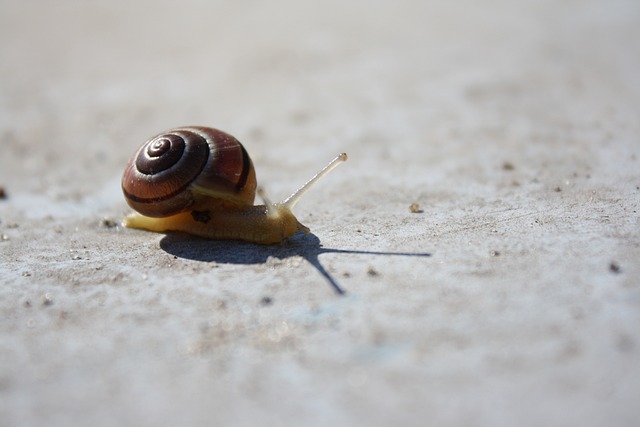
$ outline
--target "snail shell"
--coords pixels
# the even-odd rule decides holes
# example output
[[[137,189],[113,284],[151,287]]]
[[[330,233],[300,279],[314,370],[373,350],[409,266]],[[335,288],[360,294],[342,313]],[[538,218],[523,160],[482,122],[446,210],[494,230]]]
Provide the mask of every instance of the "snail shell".
[[[205,209],[212,211],[224,209],[238,209],[253,205],[257,184],[254,166],[248,154],[240,142],[235,137],[216,129],[196,126],[171,129],[152,138],[142,145],[129,162],[122,177],[122,188],[127,202],[134,210],[148,217],[165,217],[190,210]]]
[[[137,151],[126,167],[122,179],[122,188],[127,202],[136,212],[127,215],[123,220],[123,226],[160,232],[179,231],[206,238],[222,240],[231,239],[263,244],[271,244],[281,242],[299,232],[309,233],[309,229],[298,221],[291,210],[309,188],[348,158],[344,152],[340,154],[286,199],[279,203],[272,203],[261,193],[266,205],[253,205],[257,184],[254,166],[244,147],[232,136],[216,129],[204,127],[182,127],[169,130],[150,139]]]

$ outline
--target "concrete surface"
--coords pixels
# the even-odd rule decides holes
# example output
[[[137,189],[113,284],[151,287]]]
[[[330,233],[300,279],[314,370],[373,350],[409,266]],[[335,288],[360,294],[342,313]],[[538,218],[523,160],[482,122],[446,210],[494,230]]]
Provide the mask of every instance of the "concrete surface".
[[[0,183],[7,195],[0,203],[0,424],[4,426],[342,425],[633,426],[640,424],[640,143],[640,4],[636,0],[319,2],[217,2],[191,0],[166,7],[150,1],[73,2],[0,1]],[[187,123],[219,127],[243,140],[255,163],[260,182],[274,199],[284,197],[341,150],[351,158],[305,197],[294,211],[315,234],[273,247],[210,241],[124,229],[115,224],[128,212],[118,185],[126,160],[145,139],[162,130]],[[413,202],[421,204],[422,213],[409,212]]]

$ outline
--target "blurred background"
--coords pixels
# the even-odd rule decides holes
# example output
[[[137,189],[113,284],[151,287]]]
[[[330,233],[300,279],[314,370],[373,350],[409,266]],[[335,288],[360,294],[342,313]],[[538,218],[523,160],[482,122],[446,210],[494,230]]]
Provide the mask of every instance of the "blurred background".
[[[639,269],[640,1],[632,0],[289,1],[36,1],[0,0],[0,186],[7,194],[0,207],[0,425],[384,425],[638,425]],[[339,152],[347,151],[351,159],[295,207],[326,248],[357,251],[331,254],[299,244],[302,255],[233,245],[229,253],[259,254],[260,263],[215,262],[217,246],[195,241],[209,262],[173,256],[161,236],[121,229],[116,222],[128,211],[120,191],[120,175],[129,157],[142,142],[163,130],[184,124],[222,128],[242,141],[253,159],[259,179],[274,200],[286,196]],[[308,260],[312,253],[349,295],[339,298]],[[428,254],[432,257],[371,257],[362,250]],[[422,205],[420,215],[408,211],[414,201]]]
[[[461,167],[449,163],[461,144],[471,150],[505,150],[517,145],[534,145],[547,151],[546,140],[559,136],[564,140],[552,148],[581,157],[583,148],[566,135],[568,127],[603,128],[634,120],[634,103],[639,91],[636,81],[638,42],[635,33],[639,7],[635,1],[618,0],[604,5],[600,1],[514,2],[495,0],[487,2],[401,1],[394,4],[355,1],[337,5],[318,2],[243,2],[191,1],[158,5],[142,1],[77,2],[60,0],[54,7],[41,2],[0,2],[2,11],[0,128],[5,155],[0,159],[6,186],[28,185],[30,190],[55,192],[59,196],[83,197],[94,185],[89,175],[108,180],[140,143],[161,130],[184,124],[210,125],[228,131],[243,141],[258,164],[259,174],[274,162],[288,173],[298,165],[321,164],[335,152],[349,151],[362,160],[367,179],[407,184],[399,175],[409,172],[414,183],[426,165],[439,164],[440,174]],[[79,164],[92,166],[69,169],[54,181],[46,179],[46,164],[72,150]],[[388,159],[388,177],[372,169],[374,159]],[[17,177],[23,169],[42,178],[25,183]],[[407,153],[428,144],[429,151]],[[481,178],[469,163],[474,180]],[[548,162],[561,157],[549,152]],[[621,91],[633,96],[611,97]],[[321,145],[322,159],[315,158]]]

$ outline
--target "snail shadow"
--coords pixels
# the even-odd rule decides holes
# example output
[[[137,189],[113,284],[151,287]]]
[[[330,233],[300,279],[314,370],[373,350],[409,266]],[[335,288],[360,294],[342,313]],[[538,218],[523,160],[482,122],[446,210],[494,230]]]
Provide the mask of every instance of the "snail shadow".
[[[348,250],[326,248],[322,246],[318,237],[312,233],[308,234],[299,234],[290,238],[283,245],[261,245],[237,241],[224,241],[208,240],[181,233],[170,233],[161,239],[160,246],[164,251],[176,257],[186,259],[204,262],[214,262],[222,264],[261,264],[266,262],[269,257],[284,259],[295,256],[303,257],[327,280],[337,294],[342,295],[346,293],[333,277],[323,266],[318,259],[320,255],[328,253],[397,256],[430,257],[431,253],[376,252],[378,251]]]

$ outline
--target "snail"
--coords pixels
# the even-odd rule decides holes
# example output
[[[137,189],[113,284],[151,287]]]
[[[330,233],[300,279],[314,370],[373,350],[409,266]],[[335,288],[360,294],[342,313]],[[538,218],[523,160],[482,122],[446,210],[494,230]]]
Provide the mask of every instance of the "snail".
[[[307,190],[321,178],[347,159],[347,154],[341,153],[319,172],[290,196],[280,203],[271,203],[257,186],[256,174],[252,161],[242,144],[235,137],[214,128],[190,126],[171,129],[152,138],[143,144],[129,161],[122,178],[122,189],[128,205],[136,211],[126,216],[123,221],[123,226],[157,232],[180,231],[205,238],[223,240],[241,240],[262,244],[279,243],[300,232],[309,233],[309,229],[298,221],[291,210]],[[253,205],[256,191],[264,201],[265,205]]]

